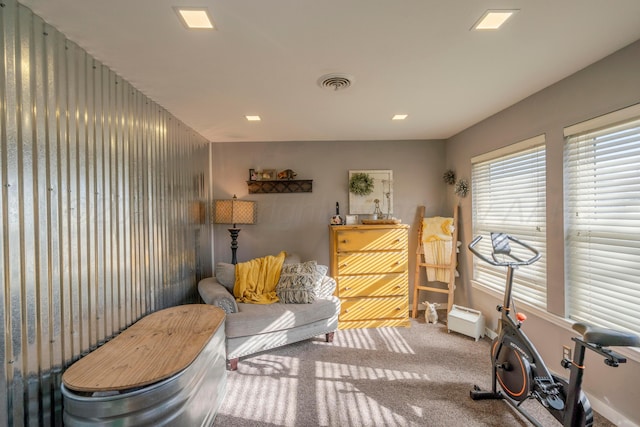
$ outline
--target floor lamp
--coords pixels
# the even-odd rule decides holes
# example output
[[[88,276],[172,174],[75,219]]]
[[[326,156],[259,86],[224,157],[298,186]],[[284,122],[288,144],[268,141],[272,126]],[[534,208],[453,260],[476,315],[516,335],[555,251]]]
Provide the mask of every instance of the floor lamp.
[[[237,224],[255,224],[256,220],[256,205],[255,201],[238,200],[235,194],[232,199],[222,200],[215,200],[214,209],[214,223],[219,224],[232,224],[232,228],[227,229],[229,230],[231,237],[232,264],[237,264],[236,252],[238,247],[237,238],[241,229],[237,228]]]

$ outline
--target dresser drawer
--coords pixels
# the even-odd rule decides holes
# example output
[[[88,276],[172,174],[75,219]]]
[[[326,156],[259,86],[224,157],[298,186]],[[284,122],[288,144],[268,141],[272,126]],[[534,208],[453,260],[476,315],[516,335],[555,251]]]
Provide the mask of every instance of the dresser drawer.
[[[337,279],[340,297],[379,296],[408,295],[408,277],[407,273],[392,273],[394,274],[373,275],[339,276]]]
[[[399,297],[371,298],[357,298],[341,299],[341,311],[339,319],[341,321],[361,320],[370,319],[397,318],[404,318],[408,317],[408,297]]]
[[[406,252],[374,252],[370,253],[364,252],[359,252],[339,254],[337,258],[337,263],[338,275],[366,274],[387,273],[398,273],[407,271],[407,256]]]
[[[362,251],[387,250],[406,250],[408,241],[408,234],[406,229],[369,229],[365,230],[342,230],[337,233],[337,252]]]

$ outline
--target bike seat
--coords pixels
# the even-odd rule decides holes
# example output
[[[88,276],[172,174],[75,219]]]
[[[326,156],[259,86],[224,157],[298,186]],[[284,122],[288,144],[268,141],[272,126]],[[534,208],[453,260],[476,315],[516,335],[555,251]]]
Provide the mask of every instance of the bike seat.
[[[578,322],[572,326],[574,330],[581,334],[585,342],[599,346],[605,347],[612,346],[621,346],[636,347],[640,346],[640,337],[634,334],[595,326],[590,325]]]

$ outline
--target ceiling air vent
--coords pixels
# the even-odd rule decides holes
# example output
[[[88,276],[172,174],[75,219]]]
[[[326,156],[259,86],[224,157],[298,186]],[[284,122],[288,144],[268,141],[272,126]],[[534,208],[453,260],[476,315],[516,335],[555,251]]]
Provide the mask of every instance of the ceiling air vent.
[[[324,75],[318,79],[318,83],[321,88],[330,89],[335,91],[347,89],[351,86],[353,82],[353,78],[345,74],[328,74]]]

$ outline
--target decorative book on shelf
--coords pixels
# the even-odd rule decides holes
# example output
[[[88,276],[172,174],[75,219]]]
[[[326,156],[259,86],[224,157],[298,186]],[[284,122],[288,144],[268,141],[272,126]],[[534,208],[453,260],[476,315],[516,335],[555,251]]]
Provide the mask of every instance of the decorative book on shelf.
[[[250,194],[261,193],[297,193],[312,192],[312,186],[313,180],[297,180],[251,180],[247,181],[248,191]]]

